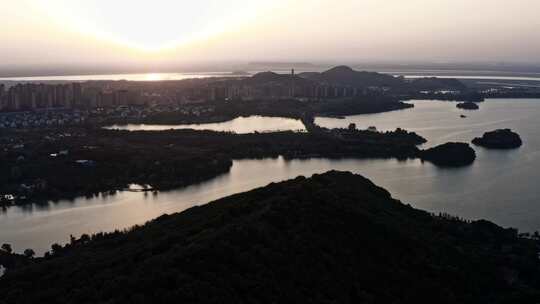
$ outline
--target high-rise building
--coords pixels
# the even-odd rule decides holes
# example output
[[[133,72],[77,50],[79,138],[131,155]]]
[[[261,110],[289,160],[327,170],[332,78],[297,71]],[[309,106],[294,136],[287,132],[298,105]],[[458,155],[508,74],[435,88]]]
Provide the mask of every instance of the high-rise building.
[[[116,104],[115,93],[110,91],[104,91],[100,93],[99,98],[99,106],[104,107],[111,107],[115,105]]]
[[[295,89],[295,72],[294,67],[291,71],[291,86],[290,93],[292,98],[294,98],[296,94]]]
[[[97,87],[85,87],[84,92],[83,90],[83,95],[82,99],[84,100],[83,103],[83,107],[93,108],[101,106],[100,103],[101,89]]]
[[[5,86],[4,84],[0,84],[0,111],[6,110],[7,108],[7,95],[5,90]]]
[[[129,91],[127,90],[119,90],[115,92],[115,101],[114,105],[117,106],[122,106],[129,105]]]
[[[73,96],[72,103],[72,107],[76,107],[79,108],[83,106],[82,101],[82,97],[83,93],[82,91],[82,87],[80,83],[73,83],[72,86],[72,92]]]

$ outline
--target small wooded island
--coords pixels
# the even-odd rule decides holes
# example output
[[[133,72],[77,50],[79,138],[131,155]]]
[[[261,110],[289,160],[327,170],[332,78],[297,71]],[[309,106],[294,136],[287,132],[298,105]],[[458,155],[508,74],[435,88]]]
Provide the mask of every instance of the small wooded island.
[[[164,215],[145,225],[126,231],[82,237],[65,246],[55,245],[51,254],[44,258],[31,258],[11,267],[0,280],[0,303],[303,303],[534,303],[540,296],[540,261],[537,254],[537,240],[519,237],[516,229],[505,229],[484,220],[470,222],[448,215],[436,215],[415,209],[392,198],[389,192],[358,175],[334,171],[307,179],[302,177],[229,197],[173,215]]]
[[[482,137],[478,137],[472,140],[472,143],[476,145],[491,149],[513,149],[521,147],[523,143],[521,137],[516,133],[509,129],[501,129],[490,132],[486,132]]]
[[[466,166],[471,164],[475,161],[476,157],[475,151],[471,148],[469,144],[465,143],[455,143],[452,142],[444,144],[425,150],[421,151],[420,156],[421,160],[426,160],[431,162],[438,166],[449,167],[455,167]]]
[[[457,108],[467,110],[478,110],[479,108],[478,104],[473,102],[465,102],[463,103],[458,103],[456,106]]]

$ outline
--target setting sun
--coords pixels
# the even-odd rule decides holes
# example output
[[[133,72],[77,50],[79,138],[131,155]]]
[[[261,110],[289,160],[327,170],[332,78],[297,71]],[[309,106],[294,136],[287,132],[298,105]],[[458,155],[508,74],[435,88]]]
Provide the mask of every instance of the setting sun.
[[[94,1],[72,0],[31,0],[36,7],[54,21],[59,23],[73,31],[101,39],[147,51],[156,51],[183,45],[192,42],[209,38],[222,32],[232,30],[251,21],[266,10],[276,6],[278,2],[234,0],[225,2],[224,1],[208,0],[194,2],[185,1],[158,0],[153,2],[131,1],[126,0],[114,1],[98,0]]]

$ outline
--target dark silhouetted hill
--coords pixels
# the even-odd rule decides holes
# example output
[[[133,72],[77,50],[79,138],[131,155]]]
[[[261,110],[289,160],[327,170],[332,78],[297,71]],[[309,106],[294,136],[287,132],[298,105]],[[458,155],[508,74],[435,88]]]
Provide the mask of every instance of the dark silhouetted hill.
[[[476,145],[491,149],[513,149],[521,147],[523,143],[520,135],[516,133],[509,129],[500,129],[491,132],[487,132],[481,137],[473,139],[472,143]]]
[[[299,178],[230,197],[174,215],[163,216],[145,225],[123,233],[102,234],[77,240],[63,249],[56,246],[53,256],[7,273],[0,281],[0,303],[338,303],[534,303],[539,297],[540,264],[535,241],[518,238],[515,230],[501,228],[487,221],[467,222],[448,216],[436,216],[420,211],[391,198],[388,192],[360,176],[349,173],[329,172],[309,179]]]
[[[269,72],[262,72],[254,74],[253,76],[239,81],[243,84],[254,85],[259,85],[278,84],[286,86],[290,86],[294,79],[295,85],[299,86],[306,85],[311,85],[312,83],[311,81],[300,77],[296,75],[294,77],[290,74],[280,74],[273,72],[267,71]]]
[[[373,87],[396,87],[404,85],[402,80],[391,75],[377,73],[375,72],[356,71],[349,67],[345,66],[338,66],[321,73],[302,73],[301,76],[314,81],[332,84],[342,85],[361,88]]]
[[[467,86],[460,81],[456,79],[449,78],[447,79],[443,78],[431,77],[426,77],[424,78],[419,78],[411,80],[411,86],[417,89],[422,90],[434,90],[432,91],[439,90],[467,90]]]
[[[469,144],[463,143],[449,142],[420,152],[420,158],[431,162],[438,166],[449,167],[457,167],[470,165],[474,162],[476,158],[476,154],[473,148],[471,148]]]
[[[428,78],[420,78],[411,80],[407,80],[402,77],[396,77],[392,75],[374,72],[356,71],[347,66],[338,66],[321,73],[309,72],[298,74],[303,78],[322,83],[347,86],[360,88],[379,87],[385,87],[397,92],[417,92],[423,90],[437,91],[438,90],[450,90],[463,91],[468,89],[463,83],[456,79],[445,79],[432,77]]]

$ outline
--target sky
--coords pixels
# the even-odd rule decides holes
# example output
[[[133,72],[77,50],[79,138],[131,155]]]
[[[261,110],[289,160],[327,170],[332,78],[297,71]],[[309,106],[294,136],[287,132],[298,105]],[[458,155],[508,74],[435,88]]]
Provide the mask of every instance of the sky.
[[[145,67],[195,63],[269,61],[336,62],[389,61],[531,62],[540,63],[540,18],[536,15],[540,10],[540,0],[287,0],[201,0],[193,1],[171,0],[16,0],[0,0],[0,66],[55,66],[128,65]]]

